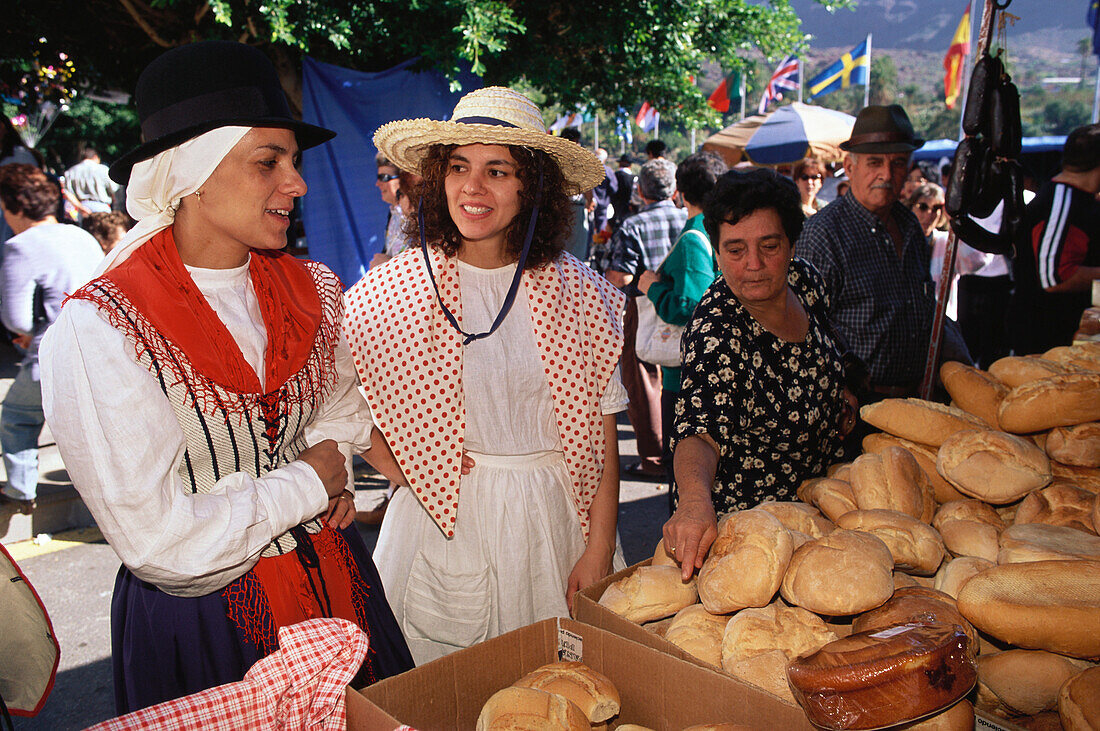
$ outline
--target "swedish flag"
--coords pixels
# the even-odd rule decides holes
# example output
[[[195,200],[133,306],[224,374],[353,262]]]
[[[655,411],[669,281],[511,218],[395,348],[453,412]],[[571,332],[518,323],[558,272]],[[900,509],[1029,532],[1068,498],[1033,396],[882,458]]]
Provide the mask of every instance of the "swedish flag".
[[[862,43],[858,45],[817,76],[810,80],[807,87],[811,99],[856,84],[868,85],[870,68],[869,39],[865,39]]]

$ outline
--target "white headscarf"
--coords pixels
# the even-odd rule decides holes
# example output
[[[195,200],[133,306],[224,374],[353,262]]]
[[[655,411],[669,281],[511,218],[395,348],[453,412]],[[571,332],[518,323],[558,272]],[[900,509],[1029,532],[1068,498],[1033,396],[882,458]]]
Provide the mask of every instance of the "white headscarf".
[[[224,158],[252,127],[226,126],[214,129],[161,152],[151,158],[134,164],[126,191],[126,205],[129,215],[138,222],[119,242],[104,259],[95,272],[96,277],[123,263],[133,252],[160,231],[172,225],[176,211],[182,198],[195,192],[202,186]]]

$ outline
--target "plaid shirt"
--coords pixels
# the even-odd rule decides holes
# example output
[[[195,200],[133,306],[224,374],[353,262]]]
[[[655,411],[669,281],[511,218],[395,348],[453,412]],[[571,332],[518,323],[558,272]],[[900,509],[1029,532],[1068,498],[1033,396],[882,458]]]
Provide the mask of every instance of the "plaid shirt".
[[[902,233],[904,244],[900,261],[892,238],[883,222],[848,194],[838,199],[807,220],[795,248],[795,254],[811,262],[825,278],[831,301],[830,314],[851,350],[867,364],[874,385],[915,387],[922,377],[935,305],[935,292],[930,275],[929,248],[916,217],[903,204],[895,203],[891,212]]]
[[[614,270],[637,277],[644,270],[656,271],[669,252],[688,219],[686,210],[678,208],[668,199],[650,204],[633,216],[627,218],[611,239],[606,255],[610,258],[601,271]]]

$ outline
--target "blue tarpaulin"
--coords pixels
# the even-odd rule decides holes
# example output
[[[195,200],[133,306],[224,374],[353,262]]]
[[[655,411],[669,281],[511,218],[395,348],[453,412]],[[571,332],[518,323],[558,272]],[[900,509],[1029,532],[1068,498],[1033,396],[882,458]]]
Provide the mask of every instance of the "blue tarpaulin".
[[[461,95],[481,86],[479,78],[467,74],[460,77],[461,91],[451,92],[446,77],[435,71],[412,72],[413,59],[380,73],[365,73],[305,59],[303,63],[303,121],[337,131],[337,138],[303,155],[302,173],[309,190],[301,204],[310,257],[329,266],[348,288],[360,279],[374,254],[382,250],[388,210],[376,187],[375,149],[372,135],[382,124],[399,119],[422,117],[446,120]]]

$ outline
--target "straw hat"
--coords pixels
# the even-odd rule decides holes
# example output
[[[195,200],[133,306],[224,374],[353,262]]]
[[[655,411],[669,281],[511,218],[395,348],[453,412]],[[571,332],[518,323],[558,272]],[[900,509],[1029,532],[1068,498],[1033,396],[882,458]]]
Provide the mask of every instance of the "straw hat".
[[[564,178],[566,194],[575,194],[590,190],[602,182],[606,174],[603,166],[595,155],[577,144],[548,134],[539,109],[523,95],[504,87],[488,87],[471,92],[460,99],[448,121],[425,119],[400,120],[389,123],[378,129],[373,138],[375,146],[400,169],[419,173],[422,161],[432,145],[462,145],[478,143],[521,146],[546,152],[557,162]]]

